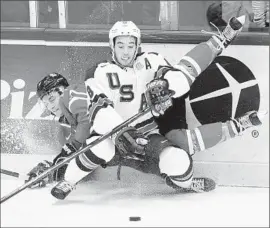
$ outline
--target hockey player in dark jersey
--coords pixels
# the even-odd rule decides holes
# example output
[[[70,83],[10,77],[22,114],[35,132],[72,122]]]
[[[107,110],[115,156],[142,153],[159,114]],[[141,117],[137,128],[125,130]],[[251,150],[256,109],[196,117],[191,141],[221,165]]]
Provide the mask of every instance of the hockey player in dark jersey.
[[[92,141],[101,135],[111,130],[115,127],[123,122],[123,120],[112,107],[112,102],[103,95],[96,86],[92,83],[91,88],[84,85],[84,83],[69,86],[68,81],[61,75],[57,73],[51,73],[41,80],[37,86],[37,93],[41,104],[57,118],[59,118],[59,123],[70,126],[72,135],[68,143],[63,146],[61,152],[55,157],[53,161],[45,161],[41,162],[28,173],[29,177],[28,181],[35,177],[73,153],[86,144]],[[133,128],[128,128],[118,133],[113,139],[105,140],[90,150],[85,153],[80,155],[69,163],[61,167],[44,179],[30,186],[31,188],[42,187],[54,181],[60,182],[60,188],[59,186],[52,189],[52,194],[59,198],[64,198],[63,193],[58,191],[68,185],[63,179],[68,180],[73,183],[78,181],[99,166],[103,166],[113,158],[115,154],[115,141],[118,142],[116,147],[120,146],[123,153],[128,153],[130,157],[135,156],[143,151],[143,146],[148,142],[147,138]],[[128,141],[132,146],[125,150],[122,141],[127,141],[126,137],[128,137]],[[89,88],[94,98],[89,101],[86,93],[89,93]]]
[[[58,119],[60,125],[70,128],[69,142],[64,145],[59,155],[52,161],[44,161],[40,163],[29,172],[29,180],[35,177],[51,166],[59,162],[71,153],[75,148],[79,149],[86,139],[90,137],[90,126],[87,111],[87,97],[84,85],[79,85],[69,86],[68,80],[58,73],[51,73],[38,83],[37,88],[37,95],[40,100],[40,104],[52,114],[56,120]],[[46,183],[50,183],[54,180],[59,181],[63,178],[67,165],[65,165],[45,179],[31,186],[31,188],[46,186]]]

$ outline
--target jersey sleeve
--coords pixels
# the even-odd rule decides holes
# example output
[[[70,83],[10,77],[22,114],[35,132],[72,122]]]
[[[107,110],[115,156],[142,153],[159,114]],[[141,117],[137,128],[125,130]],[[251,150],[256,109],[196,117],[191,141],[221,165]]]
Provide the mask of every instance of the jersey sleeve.
[[[88,84],[89,97],[93,96],[92,97],[89,101],[88,110],[89,121],[92,127],[92,131],[94,131],[99,134],[104,134],[110,131],[117,126],[123,122],[122,118],[116,111],[113,107],[113,104],[111,100],[103,93],[101,91],[97,85],[94,90],[93,86],[93,82],[92,85],[92,89]]]
[[[111,100],[113,100],[113,95],[112,90],[109,85],[108,82],[107,73],[108,65],[111,63],[107,62],[102,62],[87,70],[86,73],[85,82],[90,82],[88,83],[89,85],[92,83],[94,87],[98,88],[105,96]]]
[[[69,99],[68,108],[70,112],[75,117],[77,124],[74,135],[73,139],[80,143],[84,143],[86,139],[90,137],[90,133],[91,123],[89,123],[89,118],[87,110],[87,98],[88,98],[84,84],[81,84],[76,86],[69,90]]]
[[[187,93],[190,89],[191,81],[190,83],[189,79],[182,70],[177,68],[173,66],[161,55],[157,53],[151,52],[147,54],[150,61],[154,66],[153,69],[155,70],[154,79],[165,79],[167,80],[169,84],[169,88],[175,92],[174,96],[175,98],[180,97]]]
[[[155,78],[159,78],[159,75],[156,73],[158,73],[158,69],[163,66],[171,66],[171,64],[167,61],[168,60],[161,55],[161,54],[154,52],[150,52],[145,55],[146,59],[150,60],[149,61],[149,65],[150,64],[155,73],[153,76],[154,76],[153,80]],[[147,64],[148,64],[146,61],[145,65],[146,63],[146,67],[147,69]]]
[[[110,131],[115,127],[122,123],[123,121],[122,117],[119,115],[113,107],[113,102],[109,99],[108,94],[106,88],[104,92],[104,87],[100,84],[100,80],[98,80],[95,78],[90,78],[85,81],[85,84],[88,98],[87,103],[89,122],[93,128],[90,130],[94,131],[99,134],[104,134]]]
[[[91,133],[91,126],[92,126],[90,122],[89,121],[89,115],[88,115],[86,107],[87,107],[87,102],[84,102],[85,108],[84,110],[75,114],[75,116],[77,120],[77,125],[75,134],[74,139],[79,142],[82,143],[84,143],[86,139],[90,137]]]
[[[78,123],[78,125],[77,125],[75,134],[74,139],[80,143],[84,143],[86,140],[86,139],[90,137],[91,131],[90,133],[91,125],[88,120],[87,116],[85,113],[84,118],[82,118]]]

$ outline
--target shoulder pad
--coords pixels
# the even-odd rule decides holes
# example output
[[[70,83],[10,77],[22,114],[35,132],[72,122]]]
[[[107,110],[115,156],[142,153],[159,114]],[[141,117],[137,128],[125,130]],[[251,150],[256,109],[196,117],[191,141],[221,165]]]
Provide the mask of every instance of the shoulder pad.
[[[94,74],[97,68],[100,67],[104,67],[110,64],[110,62],[106,60],[107,61],[102,61],[97,63],[93,66],[92,67],[87,69],[85,74],[85,78],[84,81],[85,81],[90,78],[94,78]]]
[[[165,62],[168,66],[172,66],[171,65],[166,58],[165,58],[160,54],[156,52],[148,52],[147,54],[151,56],[157,56],[153,58],[157,58],[161,60],[161,59],[165,61]]]

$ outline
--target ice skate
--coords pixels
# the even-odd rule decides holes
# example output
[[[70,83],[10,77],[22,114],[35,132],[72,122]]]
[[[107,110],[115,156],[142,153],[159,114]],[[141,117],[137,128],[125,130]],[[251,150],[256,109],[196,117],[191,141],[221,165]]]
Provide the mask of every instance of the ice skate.
[[[64,180],[62,181],[60,181],[56,186],[52,188],[51,193],[55,198],[62,200],[66,198],[70,193],[74,188],[75,190],[75,185],[73,185],[70,183]]]
[[[172,182],[170,178],[169,179],[167,175],[162,175],[164,179],[165,178],[167,185],[175,189],[177,192],[182,193],[199,193],[208,192],[214,190],[216,187],[216,182],[213,180],[209,178],[201,177],[202,178],[197,177],[192,179],[192,182],[190,187],[188,188],[183,188],[179,186]]]
[[[215,181],[209,178],[204,178],[205,177],[201,178],[193,178],[191,186],[188,188],[180,188],[175,190],[186,193],[199,193],[208,192],[214,190],[216,188],[216,184]]]
[[[245,17],[244,15],[239,17],[238,18],[234,17],[231,18],[228,23],[224,30],[223,29],[222,33],[217,36],[223,44],[225,48],[232,42],[241,31],[245,22]]]
[[[218,43],[220,47],[219,46],[220,51],[224,50],[237,36],[241,31],[245,22],[245,15],[241,16],[236,18],[236,17],[231,17],[227,25],[223,31],[221,33],[220,31],[212,22],[211,24],[217,29],[218,33],[218,34],[202,30],[203,33],[211,34],[213,35],[212,38]]]
[[[236,126],[238,133],[240,134],[246,129],[251,128],[249,127],[259,126],[262,124],[262,120],[268,112],[266,111],[256,112],[258,111],[250,111],[248,112],[242,116],[232,120],[234,121],[234,122]]]
[[[188,191],[187,192],[191,191],[192,192],[198,193],[203,192],[208,192],[214,190],[216,188],[216,184],[215,181],[209,178],[193,178],[192,183],[190,187],[190,189],[184,189]]]

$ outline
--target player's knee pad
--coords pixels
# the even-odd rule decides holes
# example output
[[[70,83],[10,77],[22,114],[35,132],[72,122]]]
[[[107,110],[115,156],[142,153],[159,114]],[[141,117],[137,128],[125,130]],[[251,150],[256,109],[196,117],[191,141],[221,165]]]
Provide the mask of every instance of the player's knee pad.
[[[93,147],[86,152],[82,154],[81,154],[76,158],[76,162],[79,168],[84,171],[91,171],[98,167],[99,166],[106,166],[107,161],[108,162],[114,157],[115,153],[115,147],[113,143],[110,139],[106,139]],[[87,145],[98,138],[100,136],[94,136],[86,140]]]
[[[175,147],[169,147],[165,149],[164,149],[160,155],[159,166],[161,174],[165,174],[166,175],[166,179],[169,178],[169,180],[165,180],[167,184],[174,184],[181,187],[189,187],[191,183],[193,175],[193,162],[191,156],[185,151],[179,148]]]

